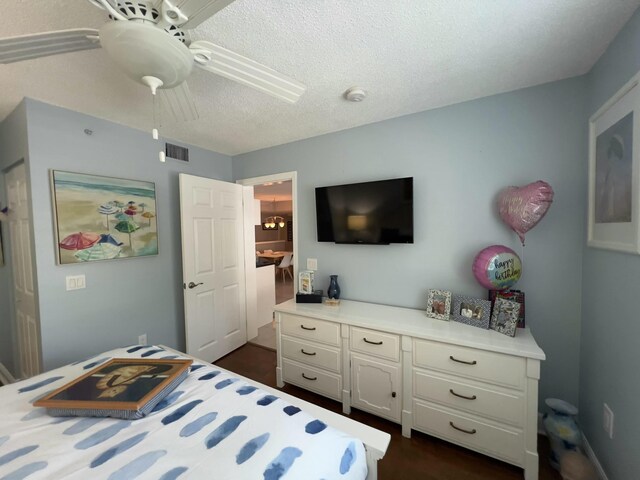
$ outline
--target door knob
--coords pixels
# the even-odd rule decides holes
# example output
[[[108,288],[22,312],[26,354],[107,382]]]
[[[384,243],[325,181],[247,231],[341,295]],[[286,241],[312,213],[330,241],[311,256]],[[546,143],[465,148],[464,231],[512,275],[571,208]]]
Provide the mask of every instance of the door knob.
[[[189,282],[188,287],[190,289],[192,289],[198,286],[203,284],[203,282],[196,283],[192,282]]]

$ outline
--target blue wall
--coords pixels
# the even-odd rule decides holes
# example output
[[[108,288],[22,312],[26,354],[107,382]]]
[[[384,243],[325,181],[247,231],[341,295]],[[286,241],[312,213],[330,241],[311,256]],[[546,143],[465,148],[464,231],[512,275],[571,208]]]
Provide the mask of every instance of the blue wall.
[[[158,159],[160,143],[153,141],[150,134],[89,116],[27,99],[30,177],[32,194],[37,273],[39,285],[40,318],[44,369],[50,369],[85,355],[137,342],[138,334],[147,333],[149,342],[184,348],[184,337],[178,176],[180,172],[230,181],[232,176],[230,157],[190,146],[190,163],[169,160],[163,165]],[[50,169],[54,169],[151,181],[156,184],[159,256],[58,266],[55,260],[55,246],[49,176]],[[86,274],[87,289],[67,292],[65,288],[65,275]],[[94,131],[90,137],[82,131],[87,128]]]
[[[640,436],[640,415],[638,409],[640,386],[637,373],[638,365],[638,343],[640,339],[640,319],[638,313],[638,300],[640,296],[640,256],[585,247],[583,259],[583,309],[581,348],[580,403],[580,419],[586,435],[610,480],[640,478],[640,457],[637,453]],[[588,109],[585,121],[640,70],[640,12],[636,12],[588,75]],[[604,401],[610,406],[615,416],[613,439],[609,439],[601,426]],[[586,157],[582,169],[587,172]]]
[[[381,122],[233,157],[234,179],[239,179],[292,170],[298,171],[298,219],[300,267],[305,268],[307,257],[318,258],[317,286],[326,289],[329,274],[339,274],[343,298],[425,309],[428,288],[443,288],[461,294],[487,296],[471,274],[471,265],[476,252],[491,244],[505,244],[523,255],[524,273],[518,286],[526,292],[527,322],[548,359],[542,365],[541,398],[556,396],[577,403],[578,393],[582,247],[584,226],[583,208],[586,186],[583,173],[586,150],[586,129],[584,124],[585,80],[580,77]],[[404,176],[414,176],[415,244],[407,245],[373,246],[320,243],[316,242],[314,187]],[[522,250],[516,236],[499,220],[495,203],[497,192],[509,185],[522,185],[540,179],[548,181],[556,191],[555,200],[543,222],[527,234],[527,246]]]
[[[22,102],[4,121],[0,122],[0,203],[4,209],[7,204],[7,198],[3,173],[20,161],[27,158],[28,153],[26,103]],[[0,223],[2,235],[5,265],[0,267],[0,360],[13,374],[14,370],[14,358],[15,352],[13,346],[15,339],[14,325],[11,321],[12,317],[13,291],[11,270],[12,266],[9,249],[10,245],[9,232],[6,224]]]

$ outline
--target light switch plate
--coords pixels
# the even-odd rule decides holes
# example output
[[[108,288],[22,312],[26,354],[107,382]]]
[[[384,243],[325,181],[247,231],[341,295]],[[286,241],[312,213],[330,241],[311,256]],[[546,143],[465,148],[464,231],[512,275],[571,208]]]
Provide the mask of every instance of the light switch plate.
[[[66,276],[66,290],[68,291],[86,288],[86,279],[84,274],[80,274],[82,275]]]
[[[316,271],[318,268],[317,263],[317,259],[313,258],[308,258],[307,261],[307,269]]]

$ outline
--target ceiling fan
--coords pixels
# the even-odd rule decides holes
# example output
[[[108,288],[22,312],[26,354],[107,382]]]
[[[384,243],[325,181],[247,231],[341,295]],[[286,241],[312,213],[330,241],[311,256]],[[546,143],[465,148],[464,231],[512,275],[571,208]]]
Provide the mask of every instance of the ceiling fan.
[[[195,67],[222,76],[290,103],[295,103],[307,89],[303,84],[255,61],[204,40],[191,41],[188,32],[235,0],[87,0],[93,5],[106,11],[110,20],[99,29],[74,29],[48,32],[0,39],[0,63],[12,63],[46,56],[103,47],[107,54],[128,77],[150,88],[154,96],[159,91],[168,114],[179,120],[190,120],[198,118],[197,108],[185,82]],[[154,118],[157,113],[157,106],[154,100]],[[154,139],[158,131],[154,129]]]

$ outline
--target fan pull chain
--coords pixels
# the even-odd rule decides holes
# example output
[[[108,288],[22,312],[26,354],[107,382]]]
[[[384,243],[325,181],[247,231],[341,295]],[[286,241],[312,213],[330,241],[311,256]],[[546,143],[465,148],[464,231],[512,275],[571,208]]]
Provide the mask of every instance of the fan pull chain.
[[[152,134],[154,140],[159,140],[159,130],[162,126],[162,121],[160,104],[156,92],[153,92],[153,127]],[[160,149],[159,156],[159,160],[164,163],[166,160],[166,156],[164,151]]]
[[[158,128],[162,128],[162,111],[160,103],[157,98],[157,94],[153,97],[155,98],[156,108],[157,122]],[[166,160],[165,152],[161,149],[159,153],[159,158],[160,162],[164,163]],[[157,141],[159,137],[156,137]]]
[[[152,136],[154,140],[159,140],[159,134],[158,130],[161,125],[161,118],[160,105],[157,96],[157,89],[163,87],[163,82],[158,78],[151,76],[145,76],[141,78],[143,83],[150,87],[153,97],[153,123]],[[159,160],[164,163],[166,159],[164,150],[159,152]]]
[[[153,98],[152,96],[153,104],[153,122],[152,135],[154,140],[158,140],[159,138],[158,123],[158,118],[159,114],[158,109],[158,101],[156,93],[153,93]]]

